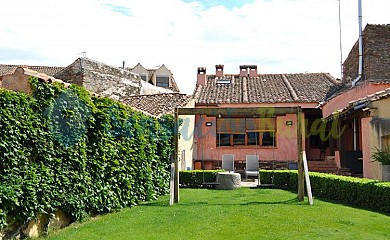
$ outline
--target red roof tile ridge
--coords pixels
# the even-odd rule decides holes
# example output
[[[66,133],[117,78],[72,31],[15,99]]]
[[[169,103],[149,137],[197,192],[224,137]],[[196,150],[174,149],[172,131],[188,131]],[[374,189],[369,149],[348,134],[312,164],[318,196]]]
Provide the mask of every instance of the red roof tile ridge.
[[[295,102],[299,102],[299,99],[295,91],[289,81],[285,75],[286,74],[282,74],[282,76],[283,82],[284,82],[292,97]]]

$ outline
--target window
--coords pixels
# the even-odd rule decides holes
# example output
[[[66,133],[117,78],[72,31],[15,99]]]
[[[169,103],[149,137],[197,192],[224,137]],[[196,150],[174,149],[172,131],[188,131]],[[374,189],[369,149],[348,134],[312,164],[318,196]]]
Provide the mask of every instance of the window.
[[[143,81],[147,81],[147,75],[145,74],[140,74],[141,78]]]
[[[163,87],[169,87],[169,76],[157,76],[156,79],[156,86]]]
[[[250,146],[276,146],[276,140],[275,136],[276,128],[276,118],[217,118],[217,146],[241,146],[245,145]]]

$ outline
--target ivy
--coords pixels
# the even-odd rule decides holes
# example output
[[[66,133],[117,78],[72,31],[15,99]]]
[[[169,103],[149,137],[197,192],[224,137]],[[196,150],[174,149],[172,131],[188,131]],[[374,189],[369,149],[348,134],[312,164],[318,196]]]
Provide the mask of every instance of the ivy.
[[[93,97],[84,88],[73,85],[66,90],[61,84],[45,84],[32,77],[30,81],[33,91],[31,95],[0,89],[0,230],[10,223],[22,225],[42,214],[50,216],[59,209],[66,212],[77,221],[91,215],[104,213],[137,204],[141,201],[153,199],[168,192],[170,155],[173,149],[173,116],[167,116],[157,119],[141,114],[122,104],[106,98]]]

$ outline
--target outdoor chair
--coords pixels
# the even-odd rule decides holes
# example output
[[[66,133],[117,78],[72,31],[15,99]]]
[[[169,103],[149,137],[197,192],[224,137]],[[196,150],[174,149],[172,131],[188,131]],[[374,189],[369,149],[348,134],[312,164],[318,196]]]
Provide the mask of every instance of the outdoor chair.
[[[259,177],[259,162],[258,155],[246,155],[246,161],[245,174],[245,178],[248,179],[248,175],[249,176]]]
[[[234,172],[234,154],[223,154],[222,157],[222,169],[226,170],[224,171]]]

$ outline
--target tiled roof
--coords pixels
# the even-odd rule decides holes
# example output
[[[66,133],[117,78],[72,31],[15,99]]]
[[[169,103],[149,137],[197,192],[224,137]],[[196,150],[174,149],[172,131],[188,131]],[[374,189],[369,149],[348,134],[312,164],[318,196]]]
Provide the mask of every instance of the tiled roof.
[[[167,89],[158,87],[142,81],[139,75],[124,69],[108,65],[104,63],[86,58],[78,58],[71,64],[55,75],[55,77],[59,78],[71,83],[85,87],[86,89],[99,95],[109,97],[116,100],[120,100],[132,95],[149,94],[173,92]]]
[[[373,94],[368,95],[365,97],[357,99],[353,101],[349,102],[347,106],[334,112],[332,115],[331,115],[327,117],[341,116],[350,110],[355,108],[355,107],[364,105],[365,107],[367,103],[368,103],[380,100],[384,98],[389,98],[390,96],[390,88],[387,88],[387,89],[380,91],[377,92]]]
[[[38,66],[18,65],[12,65],[0,64],[0,76],[5,75],[13,74],[16,68],[19,67],[27,68],[28,69],[51,76],[55,75],[55,74],[63,69],[63,67],[47,66]]]
[[[197,86],[194,94],[197,104],[210,104],[233,103],[277,103],[300,102],[320,102],[330,96],[340,87],[340,83],[327,73],[303,73],[301,74],[260,74],[256,77],[241,77],[238,75],[226,75],[221,79],[215,78],[215,75],[208,75],[206,84]]]
[[[159,117],[166,114],[173,114],[176,107],[183,107],[188,104],[191,99],[191,96],[183,94],[177,93],[162,93],[164,94],[142,95],[137,95],[128,97],[120,101],[125,104],[130,106],[143,112],[145,112],[154,116]]]

